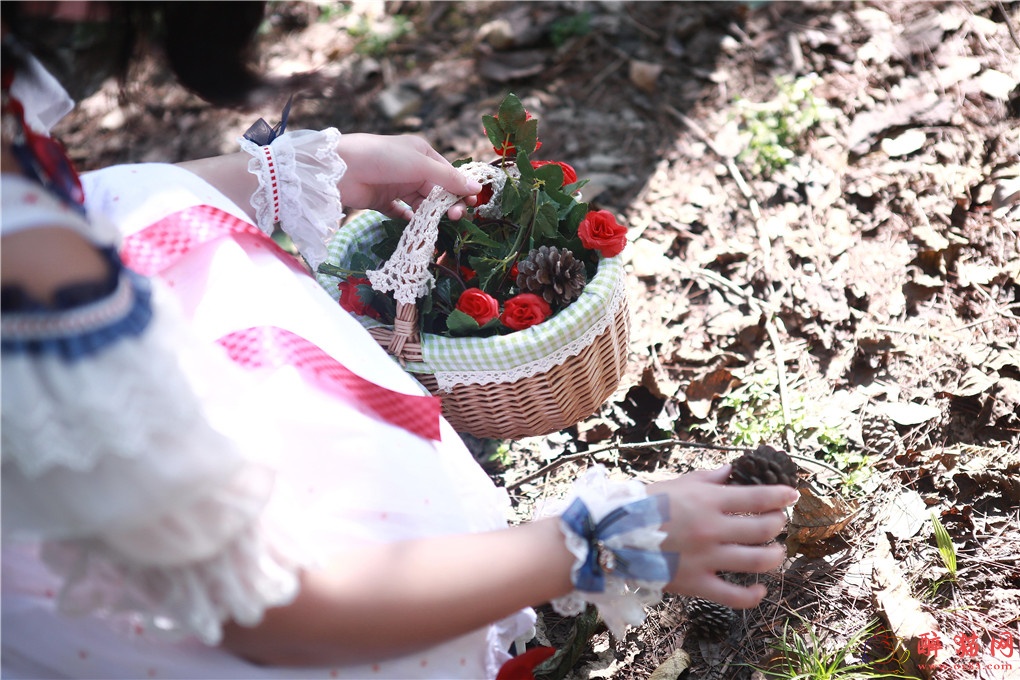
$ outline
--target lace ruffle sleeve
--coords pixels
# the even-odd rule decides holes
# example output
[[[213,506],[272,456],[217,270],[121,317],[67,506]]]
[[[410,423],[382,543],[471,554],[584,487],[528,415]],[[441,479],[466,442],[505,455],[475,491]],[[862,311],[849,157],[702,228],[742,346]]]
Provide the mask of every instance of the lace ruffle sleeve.
[[[115,292],[69,309],[5,309],[3,314],[2,431],[2,500],[4,541],[23,539],[41,543],[42,560],[64,580],[57,602],[65,612],[128,612],[139,615],[155,628],[193,635],[212,645],[220,640],[222,623],[229,619],[248,625],[257,623],[267,607],[285,604],[296,594],[300,553],[268,511],[275,477],[266,452],[271,444],[265,433],[231,420],[229,403],[243,393],[245,376],[223,355],[190,337],[186,326],[162,300],[159,290],[114,263]]]
[[[301,130],[286,133],[276,138],[267,146],[262,146],[242,137],[239,141],[242,149],[251,155],[247,171],[259,177],[260,189],[253,194],[251,200],[260,229],[270,235],[277,221],[292,240],[314,271],[327,256],[327,243],[344,216],[338,184],[348,168],[336,151],[341,132],[332,127],[319,131]]]

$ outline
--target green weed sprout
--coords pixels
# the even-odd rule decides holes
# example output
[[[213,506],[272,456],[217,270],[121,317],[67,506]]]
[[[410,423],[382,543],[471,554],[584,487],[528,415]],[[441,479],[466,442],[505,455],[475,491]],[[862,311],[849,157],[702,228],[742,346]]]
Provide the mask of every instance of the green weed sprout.
[[[830,650],[825,648],[824,641],[815,631],[811,623],[802,621],[806,627],[804,635],[790,629],[789,622],[784,625],[783,637],[774,642],[773,649],[782,656],[782,661],[770,668],[755,668],[765,677],[786,680],[853,680],[907,678],[912,677],[877,669],[892,664],[896,664],[896,650],[882,650],[883,656],[873,659],[868,644],[878,633],[879,624],[876,619],[858,631],[841,647]]]
[[[824,120],[831,118],[833,113],[826,103],[813,94],[813,90],[822,80],[815,74],[809,74],[794,80],[787,75],[776,79],[778,94],[773,100],[762,103],[753,103],[738,97],[734,102],[738,121],[747,139],[746,146],[738,158],[742,161],[748,163],[754,173],[768,176],[783,168],[796,156],[808,131]]]

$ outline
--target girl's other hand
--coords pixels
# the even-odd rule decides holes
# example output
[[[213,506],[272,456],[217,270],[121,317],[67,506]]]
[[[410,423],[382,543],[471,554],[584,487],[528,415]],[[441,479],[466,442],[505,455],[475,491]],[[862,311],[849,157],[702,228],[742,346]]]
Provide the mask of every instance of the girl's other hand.
[[[778,567],[785,558],[784,546],[770,543],[785,526],[787,520],[784,508],[793,505],[798,497],[796,490],[786,486],[745,486],[725,485],[731,467],[727,465],[713,471],[696,471],[671,480],[656,483],[648,487],[648,494],[667,494],[670,505],[670,519],[662,528],[668,535],[662,545],[662,551],[676,551],[680,555],[677,572],[667,589],[677,593],[705,598],[735,608],[755,607],[767,593],[762,584],[745,587],[725,581],[718,572],[764,572]]]

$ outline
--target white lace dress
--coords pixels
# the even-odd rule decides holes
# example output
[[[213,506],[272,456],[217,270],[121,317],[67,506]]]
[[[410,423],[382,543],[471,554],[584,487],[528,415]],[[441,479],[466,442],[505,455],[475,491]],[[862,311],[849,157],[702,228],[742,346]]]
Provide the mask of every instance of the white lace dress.
[[[493,678],[513,641],[530,628],[534,614],[529,610],[455,640],[406,657],[353,667],[275,668],[252,665],[217,647],[225,620],[256,624],[267,607],[288,603],[296,594],[298,570],[362,545],[432,535],[489,530],[506,526],[506,495],[494,487],[445,420],[437,443],[365,414],[358,403],[320,387],[291,365],[251,370],[233,363],[216,340],[252,325],[281,328],[312,343],[363,377],[401,393],[420,394],[421,389],[328,294],[259,236],[241,231],[205,241],[182,253],[151,280],[117,268],[108,293],[90,303],[57,310],[4,308],[2,370],[2,677],[153,678]],[[171,165],[143,164],[109,168],[83,177],[89,217],[81,218],[32,182],[17,175],[2,175],[2,234],[54,223],[76,229],[109,251],[149,226],[189,210],[251,225],[243,211],[198,177]]]

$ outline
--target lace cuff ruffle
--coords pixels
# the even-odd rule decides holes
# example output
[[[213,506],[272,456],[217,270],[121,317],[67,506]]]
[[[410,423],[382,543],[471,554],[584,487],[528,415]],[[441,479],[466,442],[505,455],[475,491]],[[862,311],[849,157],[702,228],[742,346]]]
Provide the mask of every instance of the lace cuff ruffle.
[[[341,133],[333,127],[320,131],[302,130],[286,133],[276,138],[267,146],[260,146],[242,137],[239,141],[241,148],[252,156],[247,170],[259,178],[260,188],[251,196],[259,228],[270,236],[277,221],[290,237],[314,271],[327,256],[327,243],[344,216],[338,184],[348,167],[336,151]]]

